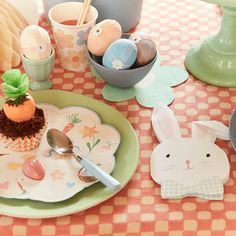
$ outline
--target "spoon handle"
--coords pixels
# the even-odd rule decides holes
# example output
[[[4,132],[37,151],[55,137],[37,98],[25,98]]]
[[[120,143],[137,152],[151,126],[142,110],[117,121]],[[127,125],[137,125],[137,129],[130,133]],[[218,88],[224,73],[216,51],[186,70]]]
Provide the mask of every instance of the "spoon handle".
[[[106,172],[101,169],[96,165],[89,160],[85,158],[82,158],[78,156],[74,156],[79,162],[90,174],[94,176],[104,184],[104,185],[113,190],[117,190],[121,188],[121,184],[114,178]]]

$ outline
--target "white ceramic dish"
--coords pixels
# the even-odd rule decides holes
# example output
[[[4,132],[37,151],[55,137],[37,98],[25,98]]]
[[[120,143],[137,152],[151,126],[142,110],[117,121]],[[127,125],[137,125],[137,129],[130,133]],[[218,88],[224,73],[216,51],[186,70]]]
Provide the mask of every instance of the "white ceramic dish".
[[[62,156],[50,150],[45,133],[43,136],[39,147],[31,151],[23,152],[15,152],[8,149],[5,142],[0,141],[0,152],[2,156],[0,159],[0,169],[5,171],[0,171],[0,196],[5,198],[28,199],[37,200],[47,202],[56,202],[66,200],[90,185],[95,183],[96,179],[88,174],[87,172],[76,160],[69,156]],[[61,109],[49,104],[41,104],[37,106],[43,109],[48,122],[47,129],[56,128],[67,134],[73,141],[76,153],[83,157],[87,158],[108,173],[111,173],[115,166],[115,158],[114,154],[119,146],[120,140],[120,135],[116,129],[109,125],[101,124],[101,120],[97,114],[91,110],[87,108],[76,106],[72,106]],[[30,159],[36,159],[44,166],[45,174],[43,180],[35,180],[28,177],[23,174],[23,165],[25,161]],[[31,173],[35,169],[31,168]]]

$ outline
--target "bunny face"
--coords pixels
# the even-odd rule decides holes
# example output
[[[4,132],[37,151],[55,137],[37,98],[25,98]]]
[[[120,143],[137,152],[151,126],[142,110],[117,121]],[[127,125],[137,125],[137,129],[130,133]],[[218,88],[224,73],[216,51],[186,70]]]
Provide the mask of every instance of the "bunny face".
[[[160,143],[154,150],[151,156],[151,176],[157,183],[161,185],[161,197],[165,199],[176,198],[180,198],[188,196],[196,196],[207,199],[218,200],[223,199],[224,190],[222,185],[227,182],[229,177],[229,164],[228,159],[224,151],[214,144],[216,137],[227,140],[229,139],[229,132],[228,128],[219,122],[215,121],[194,121],[192,124],[192,138],[181,138],[180,128],[173,112],[166,106],[162,104],[157,104],[152,113],[152,125],[155,133]]]
[[[222,180],[222,183],[226,182],[229,176],[229,165],[227,157],[223,150],[213,143],[203,140],[195,138],[183,138],[181,139],[175,139],[162,143],[155,148],[152,154],[151,159],[151,176],[157,183],[162,184],[163,181],[168,180],[172,180],[176,181],[185,185],[189,185],[196,184],[200,181],[206,179],[217,176]]]

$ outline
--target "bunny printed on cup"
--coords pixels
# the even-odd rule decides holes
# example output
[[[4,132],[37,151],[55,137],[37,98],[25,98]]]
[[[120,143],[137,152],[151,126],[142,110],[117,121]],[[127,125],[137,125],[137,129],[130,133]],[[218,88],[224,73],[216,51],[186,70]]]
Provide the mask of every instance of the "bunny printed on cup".
[[[224,140],[229,140],[229,128],[217,121],[196,121],[192,123],[192,138],[182,138],[181,135],[180,128],[174,114],[170,108],[163,104],[158,104],[153,108],[152,119],[152,124],[154,132],[160,143],[161,144],[157,145],[152,153],[150,163],[151,178],[161,186],[161,197],[164,199],[177,199],[187,197],[198,197],[211,200],[222,200],[224,197],[224,189],[223,185],[228,181],[230,169],[227,156],[223,150],[214,143],[217,137]]]

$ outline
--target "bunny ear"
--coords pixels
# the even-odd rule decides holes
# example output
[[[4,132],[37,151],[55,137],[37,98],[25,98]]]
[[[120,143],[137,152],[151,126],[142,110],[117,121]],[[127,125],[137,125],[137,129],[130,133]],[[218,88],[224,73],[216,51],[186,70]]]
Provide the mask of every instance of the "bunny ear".
[[[196,138],[206,139],[212,142],[215,142],[216,138],[218,138],[224,140],[230,140],[229,132],[229,128],[221,123],[217,121],[196,121],[192,123],[192,137],[198,137]]]
[[[176,138],[181,138],[181,135],[179,126],[174,114],[169,107],[161,103],[158,103],[154,108],[152,114],[151,121],[152,119],[152,125],[154,132],[156,136],[160,142],[171,139]]]

